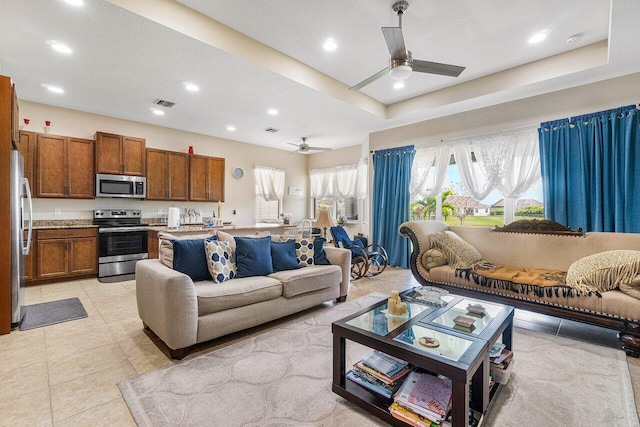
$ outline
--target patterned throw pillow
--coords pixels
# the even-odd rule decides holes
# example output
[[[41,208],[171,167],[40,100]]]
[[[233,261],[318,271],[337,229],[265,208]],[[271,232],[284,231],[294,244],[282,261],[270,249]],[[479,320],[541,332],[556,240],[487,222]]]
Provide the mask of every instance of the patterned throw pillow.
[[[313,239],[311,238],[295,237],[296,256],[300,266],[304,267],[314,265],[314,248]]]
[[[614,289],[618,287],[622,284],[630,284],[640,273],[640,251],[628,250],[615,250],[611,251],[606,251],[582,258],[574,262],[568,269],[566,281],[568,285],[577,289],[590,292],[599,291],[606,291]]]
[[[205,249],[208,269],[214,282],[221,283],[225,281],[236,277],[236,265],[230,244],[225,241],[205,241]]]
[[[437,249],[430,249],[426,250],[422,256],[422,264],[428,271],[429,269],[448,264],[447,263],[447,260],[443,252]]]
[[[451,266],[458,269],[466,269],[471,267],[474,263],[482,260],[482,256],[477,249],[468,243],[451,231],[441,231],[443,232],[433,233],[428,236],[431,242],[431,248],[439,249],[444,255]]]

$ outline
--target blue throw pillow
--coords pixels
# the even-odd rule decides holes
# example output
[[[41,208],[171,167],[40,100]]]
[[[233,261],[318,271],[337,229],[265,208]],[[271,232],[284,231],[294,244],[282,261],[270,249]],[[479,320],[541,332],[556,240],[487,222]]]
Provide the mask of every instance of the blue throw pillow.
[[[301,268],[296,257],[296,246],[295,241],[292,239],[284,242],[271,242],[271,249],[272,263],[274,272]]]
[[[273,273],[273,269],[271,253],[271,237],[267,236],[262,238],[238,237],[234,237],[236,244],[236,260],[237,278],[256,276],[264,276]]]
[[[327,258],[326,259],[326,254],[324,249],[324,245],[326,242],[326,238],[315,238],[314,243],[314,265],[329,265],[331,264]]]
[[[217,236],[212,236],[205,239],[197,239],[171,240],[173,247],[173,269],[190,276],[193,281],[210,280],[212,279],[208,269],[205,250],[205,241],[217,240]]]

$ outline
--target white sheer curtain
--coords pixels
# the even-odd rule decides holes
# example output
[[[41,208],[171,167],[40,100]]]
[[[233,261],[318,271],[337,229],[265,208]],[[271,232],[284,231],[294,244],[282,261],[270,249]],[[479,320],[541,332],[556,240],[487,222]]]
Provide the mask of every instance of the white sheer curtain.
[[[518,199],[535,184],[541,179],[540,158],[539,145],[537,131],[532,129],[510,134],[508,138],[510,142],[506,141],[504,142],[513,146],[513,156],[507,164],[501,183],[498,186],[498,190],[504,197],[509,198]]]
[[[438,145],[440,146],[416,149],[416,154],[413,161],[411,174],[410,193],[411,201],[416,201],[428,196],[434,196],[440,193],[446,177],[446,173],[451,153],[451,147],[448,145]]]
[[[519,198],[540,179],[540,158],[536,130],[531,129],[516,132],[504,133],[481,137],[473,137],[464,142],[454,145],[453,149],[457,167],[464,186],[473,198],[479,201],[487,197],[492,191],[497,190],[506,198]],[[472,162],[472,151],[475,156],[477,162]]]
[[[254,165],[254,173],[256,185],[256,196],[264,198],[265,201],[272,201],[281,200],[284,194],[285,178],[285,172],[284,170],[263,166]]]
[[[362,161],[355,164],[322,169],[310,169],[311,195],[312,198],[335,199],[351,197],[362,199],[366,198],[368,174],[366,163]]]

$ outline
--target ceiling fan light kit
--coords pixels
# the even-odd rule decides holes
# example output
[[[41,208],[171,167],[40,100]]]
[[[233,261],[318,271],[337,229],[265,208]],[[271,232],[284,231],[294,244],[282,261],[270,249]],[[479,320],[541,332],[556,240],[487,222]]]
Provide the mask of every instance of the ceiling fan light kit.
[[[393,80],[406,80],[414,72],[418,72],[442,75],[453,77],[458,77],[464,71],[465,67],[420,60],[413,60],[411,52],[407,50],[404,41],[402,30],[402,17],[409,5],[407,1],[402,0],[393,4],[392,9],[398,16],[399,22],[398,27],[381,27],[390,55],[389,66],[370,77],[355,85],[349,88],[349,90],[358,90],[388,74]]]

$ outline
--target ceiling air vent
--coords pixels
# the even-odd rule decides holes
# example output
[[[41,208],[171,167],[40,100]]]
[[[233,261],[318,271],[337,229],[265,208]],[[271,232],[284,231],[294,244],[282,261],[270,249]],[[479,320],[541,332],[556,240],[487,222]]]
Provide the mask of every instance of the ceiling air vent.
[[[270,127],[263,130],[270,133],[276,133],[280,130]]]
[[[154,102],[155,105],[158,105],[163,107],[170,108],[174,106],[176,104],[173,102],[161,99],[156,99]]]

